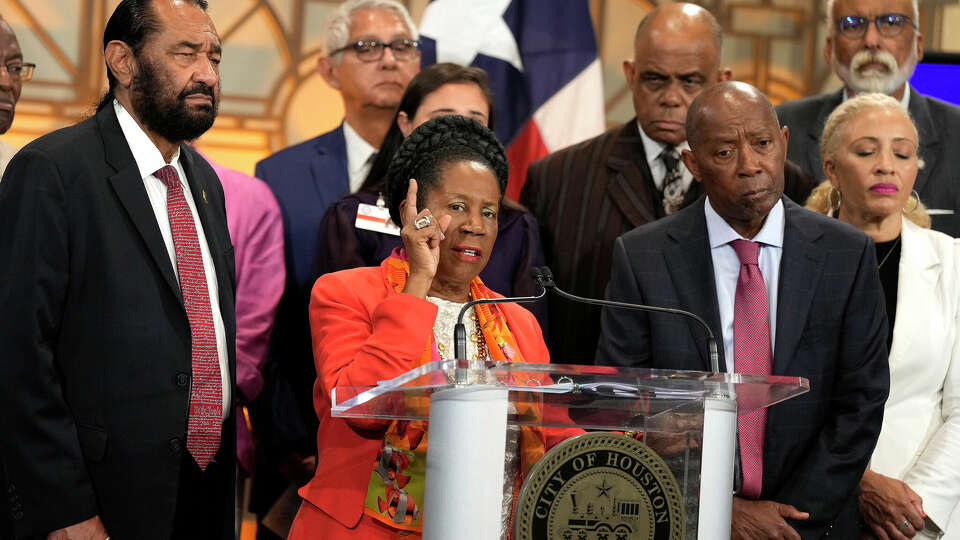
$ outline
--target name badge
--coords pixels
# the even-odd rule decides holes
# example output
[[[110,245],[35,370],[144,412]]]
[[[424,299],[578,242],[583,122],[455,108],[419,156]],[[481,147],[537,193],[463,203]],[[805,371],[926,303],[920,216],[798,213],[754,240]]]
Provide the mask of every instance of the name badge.
[[[361,203],[358,207],[357,216],[355,224],[356,228],[397,236],[400,236],[400,228],[392,222],[389,213],[389,208]]]

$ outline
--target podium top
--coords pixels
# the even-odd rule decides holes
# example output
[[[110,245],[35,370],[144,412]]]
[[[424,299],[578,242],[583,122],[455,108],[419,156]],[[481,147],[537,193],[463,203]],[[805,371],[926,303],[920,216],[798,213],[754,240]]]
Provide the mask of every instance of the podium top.
[[[512,424],[563,427],[575,426],[587,429],[672,431],[677,422],[666,420],[677,416],[669,413],[702,414],[705,399],[735,400],[740,414],[772,405],[809,391],[809,383],[805,378],[702,372],[534,363],[487,363],[469,370],[463,361],[458,371],[456,359],[432,362],[374,386],[338,387],[331,391],[331,416],[349,418],[427,420],[429,416],[429,398],[434,392],[461,386],[493,386],[507,390],[511,404],[508,422]]]

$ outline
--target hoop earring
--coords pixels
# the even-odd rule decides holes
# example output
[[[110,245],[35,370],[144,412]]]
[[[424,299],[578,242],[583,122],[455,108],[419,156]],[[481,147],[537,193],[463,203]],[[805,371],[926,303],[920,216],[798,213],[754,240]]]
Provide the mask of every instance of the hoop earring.
[[[910,198],[908,198],[908,204],[910,200],[914,201],[913,207],[908,210],[905,206],[902,210],[902,212],[908,214],[912,213],[917,210],[920,204],[918,191],[917,193],[916,189],[912,190]]]
[[[831,185],[827,194],[827,199],[830,212],[833,216],[833,217],[837,217],[838,212],[842,202],[842,193],[838,189]],[[833,199],[833,195],[835,192],[837,195],[837,199],[834,205]]]

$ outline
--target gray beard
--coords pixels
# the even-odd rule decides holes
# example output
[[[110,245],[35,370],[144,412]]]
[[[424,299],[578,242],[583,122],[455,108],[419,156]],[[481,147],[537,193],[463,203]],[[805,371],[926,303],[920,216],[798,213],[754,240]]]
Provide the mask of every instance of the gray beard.
[[[837,59],[835,49],[832,53],[831,66],[837,75],[844,83],[848,90],[854,94],[867,93],[880,93],[890,95],[902,87],[912,75],[918,61],[915,45],[912,54],[902,66],[898,66],[896,70],[886,74],[874,71],[866,75],[855,72],[848,66],[841,65]]]

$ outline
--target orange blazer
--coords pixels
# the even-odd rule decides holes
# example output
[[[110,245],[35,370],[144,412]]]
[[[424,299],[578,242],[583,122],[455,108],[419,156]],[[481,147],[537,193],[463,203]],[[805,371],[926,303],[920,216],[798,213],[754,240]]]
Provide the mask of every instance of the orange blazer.
[[[369,478],[387,425],[383,420],[340,419],[330,417],[331,390],[339,386],[373,385],[380,381],[394,378],[412,369],[432,335],[437,307],[428,301],[409,295],[395,292],[389,287],[383,267],[364,267],[327,274],[317,280],[312,291],[309,313],[317,378],[314,387],[314,408],[319,419],[317,468],[313,479],[298,492],[301,496],[348,528],[354,528],[361,519]],[[538,324],[530,312],[516,304],[499,304],[525,361],[548,363],[549,355]],[[547,447],[581,431],[551,429],[545,430]]]

